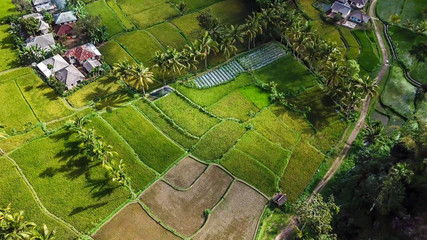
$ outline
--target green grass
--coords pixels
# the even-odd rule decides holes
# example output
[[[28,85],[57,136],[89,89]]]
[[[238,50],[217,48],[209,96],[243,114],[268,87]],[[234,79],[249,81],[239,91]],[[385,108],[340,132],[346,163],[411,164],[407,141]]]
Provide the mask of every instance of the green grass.
[[[128,104],[128,103],[136,96],[128,92],[120,92],[111,95],[107,97],[103,98],[95,103],[95,108],[98,110],[103,110],[110,111],[115,108],[121,107]]]
[[[14,166],[6,158],[0,158],[0,171],[2,172],[2,176],[0,179],[0,208],[5,208],[10,202],[13,213],[17,213],[20,211],[24,211],[24,220],[33,222],[40,226],[47,225],[50,231],[55,229],[56,233],[55,235],[56,239],[65,239],[69,240],[77,238],[75,234],[53,219],[44,213],[42,211],[37,204],[30,191]]]
[[[351,32],[352,31],[346,28],[339,28],[340,31],[343,37],[346,41],[348,45],[347,52],[347,59],[357,59],[359,55],[360,47],[355,37]]]
[[[198,0],[186,0],[184,1],[187,5],[187,11],[192,11],[207,7],[222,0],[206,0],[202,1]],[[170,1],[176,4],[177,4],[180,2],[182,2],[182,0],[172,0]]]
[[[295,104],[300,110],[304,110],[307,107],[311,108],[307,115],[308,120],[314,125],[316,129],[320,131],[327,126],[333,122],[339,119],[338,115],[335,111],[334,104],[333,102],[320,87],[315,87],[307,90],[298,96],[293,98],[289,98],[289,102]]]
[[[160,132],[144,117],[135,109],[131,106],[126,106],[128,107],[121,108],[111,112],[107,112],[101,115],[103,118],[110,123],[113,128],[120,134],[135,151],[143,162],[160,173],[161,173],[165,170],[181,156],[184,152]]]
[[[317,9],[312,6],[313,3],[317,1],[314,0],[299,0],[298,3],[299,5],[306,14],[313,20],[319,20],[320,18],[320,13]]]
[[[272,112],[280,119],[284,122],[291,128],[300,133],[304,136],[311,136],[315,134],[315,132],[301,113],[296,113],[298,112],[291,111],[282,106],[278,105],[273,105],[270,107],[270,111]]]
[[[246,121],[250,119],[252,114],[253,115],[260,110],[239,91],[235,91],[209,107],[208,110],[221,117],[226,118],[232,118],[237,119],[241,121]]]
[[[195,12],[190,14],[179,17],[172,20],[171,23],[178,27],[187,37],[190,41],[194,41],[194,40],[199,38],[203,35],[204,31],[199,25],[198,22],[197,17],[199,14],[199,12]]]
[[[247,182],[268,196],[272,196],[277,190],[276,184],[277,180],[275,175],[267,168],[248,155],[235,148],[233,148],[221,159],[220,163],[236,177],[243,180]]]
[[[427,124],[427,101],[422,101],[417,105],[416,114],[415,112],[415,117],[421,121],[425,124]]]
[[[121,8],[140,28],[144,28],[155,24],[160,23],[168,19],[178,15],[178,11],[167,2],[166,1],[152,0],[143,1],[125,0],[117,0],[117,2]]]
[[[207,89],[199,89],[184,87],[186,86],[176,84],[174,87],[180,92],[190,99],[194,102],[204,107],[210,106],[218,101],[222,98],[234,91],[242,87],[250,84],[253,82],[249,74],[242,74],[232,81],[226,84],[221,85],[217,86]]]
[[[408,0],[404,2],[406,3],[405,4],[401,14],[402,21],[400,22],[403,23],[407,21],[407,20],[411,20],[413,22],[420,22],[424,17],[423,12],[426,8],[427,4],[426,4],[425,0]]]
[[[225,121],[220,124],[216,126],[205,135],[204,135],[200,141],[195,147],[192,153],[197,157],[204,160],[215,160],[221,158],[223,154],[227,152],[245,132],[244,127],[233,121]]]
[[[332,124],[316,134],[309,143],[325,154],[336,144],[337,144],[339,140],[340,140],[347,125],[344,121],[339,121],[337,122]]]
[[[271,142],[266,139],[261,135],[255,131],[249,131],[241,138],[236,146],[236,148],[248,154],[262,164],[267,167],[272,171],[278,176],[281,176],[288,163],[288,159],[291,153],[291,152],[286,150],[282,148],[278,145]]]
[[[256,86],[251,85],[249,86],[243,87],[239,89],[240,92],[260,109],[269,106],[271,103],[269,99],[269,93]]]
[[[17,162],[32,185],[38,196],[48,210],[83,232],[88,232],[110,214],[129,197],[129,193],[126,189],[111,182],[105,169],[101,167],[98,163],[93,163],[81,154],[76,140],[76,136],[65,132],[60,132],[51,136],[35,140],[12,153],[11,157]],[[134,169],[128,169],[129,172]]]
[[[243,0],[226,0],[217,3],[211,6],[210,8],[214,16],[217,17],[220,23],[231,24],[240,24],[244,23],[244,21],[248,16],[250,14],[251,10],[250,4]]]
[[[100,51],[103,55],[105,62],[112,66],[116,63],[120,61],[127,61],[131,63],[131,64],[136,62],[135,61],[118,43],[114,41],[111,41],[103,45],[99,48]]]
[[[289,150],[293,149],[293,146],[299,141],[300,135],[299,133],[293,130],[286,125],[275,116],[272,112],[267,109],[265,109],[253,119],[250,122],[254,127],[255,130],[274,143],[278,144],[282,147]]]
[[[0,4],[0,18],[2,18],[12,14],[15,14],[16,12],[16,10],[14,4],[13,5],[11,1],[1,1]]]
[[[376,51],[376,46],[375,42],[373,42],[369,39],[375,39],[373,31],[355,30],[353,32],[354,36],[355,35],[359,42],[361,47],[361,52],[358,58],[358,61],[361,67],[365,70],[370,73],[374,71],[377,66],[380,62],[380,60],[375,51]]]
[[[123,24],[114,12],[106,5],[105,1],[101,0],[102,1],[96,1],[86,5],[86,9],[89,15],[95,16],[99,16],[102,20],[102,22],[107,28],[107,32],[109,36],[113,36],[125,30]]]
[[[15,131],[22,131],[31,127],[38,123],[36,118],[30,108],[21,94],[15,82],[16,81],[8,81],[0,84],[0,123],[3,124],[7,132],[11,133]]]
[[[111,8],[120,20],[126,29],[130,30],[131,29],[135,28],[135,26],[128,18],[123,12],[118,5],[117,6],[116,0],[106,0],[107,5]]]
[[[318,31],[318,33],[326,39],[332,42],[336,42],[338,47],[342,50],[345,50],[345,46],[342,40],[341,41],[341,36],[337,28],[334,26],[326,23],[321,20],[316,20],[318,21],[314,21],[313,24]]]
[[[406,0],[379,0],[377,3],[376,10],[378,17],[384,21],[388,22],[389,20],[390,15],[396,14],[400,15],[402,10],[403,5]]]
[[[19,65],[17,51],[14,49],[13,40],[9,33],[9,25],[4,24],[6,25],[0,25],[0,41],[1,45],[0,52],[1,57],[0,60],[0,71],[1,71],[16,67]]]
[[[191,148],[191,147],[197,143],[198,139],[186,135],[181,131],[176,128],[169,122],[165,118],[162,114],[155,110],[152,105],[142,100],[137,101],[133,104],[137,108],[158,128],[165,134],[173,140],[187,149]]]
[[[180,34],[178,30],[175,26],[168,22],[166,22],[152,27],[146,30],[149,32],[157,38],[157,39],[165,48],[170,47],[176,48],[178,49],[182,49],[187,43],[184,37]]]
[[[293,202],[296,201],[299,196],[303,191],[313,176],[316,170],[324,159],[324,155],[311,146],[302,140],[296,147],[293,152],[290,159],[286,169],[280,181],[279,185],[283,193],[287,194],[288,199]]]
[[[15,149],[29,141],[37,137],[44,135],[44,134],[43,130],[39,127],[37,127],[26,133],[9,137],[0,141],[0,146],[4,152],[8,153],[9,152]]]
[[[415,33],[409,30],[395,26],[389,26],[389,32],[390,36],[393,42],[399,59],[410,71],[411,77],[417,80],[422,83],[427,84],[427,62],[419,62],[410,52],[413,46],[423,42],[427,42],[427,36]]]
[[[275,82],[277,86],[278,91],[287,93],[290,92],[294,92],[303,89],[308,88],[315,85],[317,81],[313,75],[307,69],[303,64],[298,61],[291,55],[286,55],[279,60],[257,71],[255,75],[258,79],[266,83]]]
[[[391,108],[398,113],[407,118],[411,117],[415,109],[415,98],[416,88],[407,81],[404,76],[402,69],[397,65],[393,65],[390,77],[387,82],[383,91],[381,95],[381,99],[383,104]]]
[[[19,77],[33,73],[33,70],[30,68],[15,68],[17,69],[13,69],[0,73],[0,83],[10,81],[10,80],[14,80]]]
[[[93,115],[95,115],[95,110],[92,108],[86,108],[74,114],[64,118],[57,120],[53,121],[46,125],[46,130],[49,131],[56,131],[56,130],[64,128],[66,124],[70,123],[70,122],[75,120],[77,116],[78,117],[81,118],[86,116],[89,117]]]
[[[127,48],[134,57],[143,63],[147,66],[152,66],[153,64],[152,60],[156,51],[162,50],[162,48],[158,42],[150,36],[147,32],[139,30],[119,36],[116,40],[121,44]]]
[[[79,90],[73,94],[67,97],[66,100],[74,107],[79,108],[88,105],[94,101],[98,99],[106,96],[115,92],[123,90],[123,86],[118,83],[116,78],[112,77],[102,77],[94,82],[84,86]]]
[[[38,77],[33,73],[19,78],[16,80],[24,96],[28,102],[38,118],[43,122],[47,122],[56,119],[67,116],[73,113],[73,111],[67,107],[63,101],[59,98],[58,94]]]
[[[218,120],[209,116],[198,109],[193,107],[187,102],[176,94],[172,93],[156,101],[155,104],[166,114],[173,119],[177,124],[185,129],[193,135],[200,136],[207,132],[211,128],[218,123]]]
[[[99,117],[96,117],[91,119],[87,126],[89,128],[93,128],[96,132],[97,135],[101,137],[104,142],[108,145],[112,146],[112,150],[117,153],[117,157],[114,157],[118,160],[122,159],[125,166],[126,171],[129,177],[132,181],[132,187],[136,190],[140,190],[147,186],[155,177],[155,172],[142,163],[126,142],[115,132],[113,128],[106,123]]]

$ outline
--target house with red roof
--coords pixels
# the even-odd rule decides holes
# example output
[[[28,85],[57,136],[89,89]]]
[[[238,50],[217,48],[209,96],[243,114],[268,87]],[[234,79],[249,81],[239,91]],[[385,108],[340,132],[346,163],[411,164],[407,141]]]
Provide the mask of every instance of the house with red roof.
[[[54,27],[54,31],[57,37],[68,36],[74,35],[73,34],[73,29],[75,24],[74,23],[70,23],[70,24],[59,25],[55,25]]]
[[[87,44],[82,45],[69,50],[65,53],[65,56],[71,64],[77,64],[81,65],[87,60],[99,60],[101,56],[101,54],[97,48],[91,43],[87,43]]]

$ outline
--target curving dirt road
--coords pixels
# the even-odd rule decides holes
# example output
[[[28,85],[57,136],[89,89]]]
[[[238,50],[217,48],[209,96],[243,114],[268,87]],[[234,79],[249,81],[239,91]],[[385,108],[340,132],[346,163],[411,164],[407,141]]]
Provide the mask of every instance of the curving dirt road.
[[[363,106],[361,111],[360,116],[355,127],[346,142],[344,147],[335,160],[322,180],[318,184],[308,199],[310,202],[315,194],[320,192],[332,178],[339,168],[347,155],[350,149],[352,144],[356,138],[363,126],[365,121],[370,104],[371,99],[370,97],[366,97],[363,102]],[[372,2],[369,11],[369,15],[372,19],[375,32],[381,49],[383,62],[382,63],[382,67],[376,77],[376,83],[379,84],[382,80],[387,72],[388,66],[388,59],[387,49],[381,34],[381,30],[379,29],[377,24],[383,24],[375,17],[375,8],[377,0],[372,0]],[[298,224],[296,216],[294,216],[286,228],[282,230],[275,240],[284,240],[290,237],[294,230],[294,226]]]

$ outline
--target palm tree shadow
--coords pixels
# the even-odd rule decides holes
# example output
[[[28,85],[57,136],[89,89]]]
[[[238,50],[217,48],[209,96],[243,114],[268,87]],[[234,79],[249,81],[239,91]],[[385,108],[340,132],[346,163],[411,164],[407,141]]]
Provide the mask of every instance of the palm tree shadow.
[[[96,108],[99,110],[105,110],[110,111],[114,108],[120,107],[127,103],[133,96],[131,93],[127,92],[119,92],[121,93],[114,94],[100,100],[96,103]]]
[[[82,206],[80,207],[75,208],[70,212],[68,216],[72,216],[74,215],[90,209],[96,209],[102,207],[107,204],[109,203],[106,201],[103,202],[94,204],[93,204],[83,207]]]
[[[112,183],[110,178],[107,172],[105,172],[105,173],[102,177],[92,178],[89,173],[86,174],[86,178],[87,182],[85,188],[90,188],[91,197],[96,199],[99,200],[104,197],[112,194],[114,190],[118,188],[120,186],[117,184]]]

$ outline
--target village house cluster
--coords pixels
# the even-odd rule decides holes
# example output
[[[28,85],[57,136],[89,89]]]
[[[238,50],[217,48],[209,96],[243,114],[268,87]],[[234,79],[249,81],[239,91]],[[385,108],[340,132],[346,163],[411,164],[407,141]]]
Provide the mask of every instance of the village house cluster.
[[[328,16],[332,17],[336,14],[340,14],[343,20],[341,25],[351,28],[357,27],[357,24],[362,25],[367,23],[370,21],[370,17],[361,11],[365,6],[369,0],[336,0],[330,8]]]
[[[55,48],[57,39],[72,39],[77,37],[73,33],[74,26],[78,19],[73,11],[66,11],[66,0],[61,0],[31,0],[34,7],[35,13],[30,14],[23,16],[24,19],[33,18],[39,20],[39,35],[32,36],[26,40],[25,47],[36,46],[48,52]],[[87,43],[80,46],[75,47],[65,52],[63,56],[58,54],[42,61],[34,65],[40,73],[48,79],[54,76],[59,81],[65,84],[68,90],[74,87],[85,80],[85,74],[89,74],[96,70],[100,70],[102,65],[100,61],[101,54],[95,46],[91,43]],[[48,12],[53,14],[54,20],[52,26],[44,21],[43,12]]]

